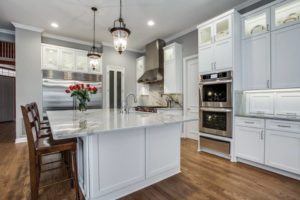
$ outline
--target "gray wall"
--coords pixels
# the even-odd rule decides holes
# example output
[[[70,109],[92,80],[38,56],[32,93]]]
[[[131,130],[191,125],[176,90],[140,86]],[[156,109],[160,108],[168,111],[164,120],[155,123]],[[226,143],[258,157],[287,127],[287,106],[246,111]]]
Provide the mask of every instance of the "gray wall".
[[[8,34],[4,33],[0,33],[0,41],[14,42],[15,40],[15,35]]]
[[[34,101],[39,105],[39,109],[42,110],[42,86],[41,63],[41,33],[22,29],[16,28],[15,32],[16,52],[16,138],[18,138],[24,133],[22,129],[23,120],[21,111],[20,106]]]
[[[176,42],[182,45],[182,50],[183,58],[189,56],[193,55],[198,54],[198,32],[199,31],[195,30],[193,31],[175,39],[168,42],[166,43],[168,44],[172,44],[170,43]]]

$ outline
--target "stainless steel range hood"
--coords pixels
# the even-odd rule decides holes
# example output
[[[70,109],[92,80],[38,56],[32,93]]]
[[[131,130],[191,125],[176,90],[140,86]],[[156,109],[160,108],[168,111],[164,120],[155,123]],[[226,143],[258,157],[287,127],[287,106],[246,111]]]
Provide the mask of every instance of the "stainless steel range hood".
[[[138,83],[146,83],[148,84],[155,83],[163,81],[164,69],[164,60],[163,47],[165,46],[165,42],[163,40],[159,39],[154,41],[147,45],[146,46],[145,70],[145,73],[138,79]]]

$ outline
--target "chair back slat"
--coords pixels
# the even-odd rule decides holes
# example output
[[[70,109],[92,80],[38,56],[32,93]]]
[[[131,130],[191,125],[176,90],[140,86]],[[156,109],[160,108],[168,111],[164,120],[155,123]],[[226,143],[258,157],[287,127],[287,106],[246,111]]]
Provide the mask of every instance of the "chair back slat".
[[[22,113],[23,117],[27,139],[28,146],[29,150],[29,155],[31,156],[35,156],[36,152],[36,149],[38,140],[36,130],[36,124],[32,116],[32,114],[30,110],[30,105],[25,105],[27,106],[21,106]]]

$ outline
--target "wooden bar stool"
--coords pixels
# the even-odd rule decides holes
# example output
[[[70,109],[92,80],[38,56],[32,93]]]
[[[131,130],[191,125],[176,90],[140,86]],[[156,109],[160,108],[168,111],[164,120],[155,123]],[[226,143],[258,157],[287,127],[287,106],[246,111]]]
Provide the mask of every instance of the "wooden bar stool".
[[[29,151],[30,176],[31,194],[31,200],[37,200],[38,196],[39,188],[51,186],[52,185],[66,181],[73,180],[74,187],[76,192],[76,199],[80,199],[79,192],[76,155],[77,147],[76,141],[75,143],[74,140],[65,142],[59,142],[52,145],[50,137],[46,137],[38,138],[37,135],[36,130],[38,130],[36,122],[32,116],[31,109],[31,105],[27,105],[25,106],[21,106],[22,113],[25,126]],[[65,152],[69,152],[70,156],[71,173],[71,177],[67,179],[48,185],[42,186],[40,187],[40,176],[42,171],[41,168],[41,156],[56,153],[62,153]]]

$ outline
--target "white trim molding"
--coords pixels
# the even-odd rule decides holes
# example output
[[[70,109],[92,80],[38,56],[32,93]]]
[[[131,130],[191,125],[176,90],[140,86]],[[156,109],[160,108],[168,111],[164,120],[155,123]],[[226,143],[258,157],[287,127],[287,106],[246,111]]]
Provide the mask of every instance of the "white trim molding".
[[[21,24],[16,22],[10,22],[15,26],[13,27],[18,28],[32,31],[39,32],[40,32],[40,33],[44,31],[45,30],[41,28],[28,25]]]
[[[11,30],[5,29],[0,28],[0,33],[2,33],[11,35],[15,35],[15,31]]]
[[[21,143],[26,143],[27,142],[27,138],[25,137],[19,137],[21,138],[16,138],[15,141],[16,144]]]

